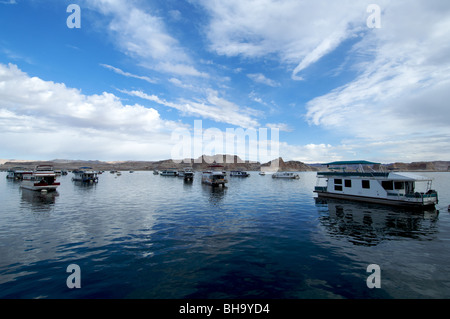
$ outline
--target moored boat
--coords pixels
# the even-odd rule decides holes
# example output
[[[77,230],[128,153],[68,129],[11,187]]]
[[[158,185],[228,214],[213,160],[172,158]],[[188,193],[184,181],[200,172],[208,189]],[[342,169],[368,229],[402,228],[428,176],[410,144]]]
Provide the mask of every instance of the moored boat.
[[[21,187],[27,189],[37,191],[55,191],[60,184],[59,182],[56,182],[56,175],[54,171],[52,166],[48,165],[37,165],[31,174],[24,175],[22,180]]]
[[[209,166],[210,170],[202,172],[202,183],[204,183],[213,186],[220,186],[225,187],[225,184],[229,181],[227,181],[225,173],[221,170],[217,170],[218,168],[222,168],[224,166],[218,165],[213,165]]]
[[[163,176],[178,176],[178,172],[173,168],[167,168],[169,169],[165,169],[160,172],[160,175]]]
[[[292,179],[299,179],[299,175],[292,172],[277,172],[272,175],[272,178]]]
[[[33,172],[32,170],[21,167],[13,167],[7,171],[7,175],[6,178],[16,180],[23,180],[24,175],[32,174]]]
[[[238,177],[248,177],[251,175],[247,172],[243,171],[231,171],[230,174],[230,178],[231,176]]]
[[[177,173],[179,177],[184,177],[182,178],[186,181],[192,181],[194,177],[194,173],[192,169],[193,168],[187,167]]]
[[[383,170],[382,166],[378,163],[363,161],[343,161],[329,163],[324,165],[331,166],[343,166],[342,171],[317,172],[318,183],[322,180],[326,181],[326,186],[316,186],[314,191],[320,197],[325,197],[343,199],[347,199],[366,202],[417,208],[433,208],[438,202],[438,195],[436,191],[432,189],[432,179],[411,173],[407,172],[388,172]],[[364,170],[363,164],[367,167],[375,165],[380,165],[381,170],[376,171],[371,168],[370,171]],[[349,171],[344,167],[349,166],[357,166],[356,170]]]
[[[73,181],[90,182],[98,182],[98,173],[95,171],[90,167],[81,167],[78,169],[73,171],[74,176],[72,178]]]

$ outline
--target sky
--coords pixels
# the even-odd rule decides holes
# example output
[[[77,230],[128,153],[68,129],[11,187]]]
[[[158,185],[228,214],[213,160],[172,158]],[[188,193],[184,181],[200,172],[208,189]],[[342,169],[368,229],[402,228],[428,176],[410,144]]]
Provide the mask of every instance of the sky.
[[[278,157],[310,163],[321,163],[339,160],[367,160],[385,163],[439,160],[450,160],[450,2],[446,0],[385,1],[343,0],[133,0],[0,0],[0,158],[31,160],[72,159],[113,161],[126,160],[155,160],[227,153],[262,162]]]

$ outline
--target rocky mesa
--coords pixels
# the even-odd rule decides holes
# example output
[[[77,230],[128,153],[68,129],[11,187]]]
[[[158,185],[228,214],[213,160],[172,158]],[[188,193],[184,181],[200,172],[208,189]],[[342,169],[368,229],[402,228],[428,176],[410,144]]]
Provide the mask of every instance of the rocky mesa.
[[[263,163],[252,161],[246,161],[235,155],[218,154],[213,156],[203,155],[195,159],[191,159],[175,160],[169,159],[157,161],[109,161],[111,162],[92,160],[62,160],[40,161],[22,161],[18,160],[10,161],[5,161],[0,167],[1,170],[6,170],[15,167],[33,168],[37,165],[51,165],[56,169],[62,169],[71,170],[86,166],[91,167],[96,170],[108,171],[115,170],[161,170],[170,168],[179,169],[186,167],[191,167],[197,171],[207,170],[210,165],[222,165],[224,170],[230,171],[234,170],[253,171],[263,170],[268,172],[277,171],[315,171],[318,169],[298,161],[284,161],[281,157],[273,160],[267,163]]]

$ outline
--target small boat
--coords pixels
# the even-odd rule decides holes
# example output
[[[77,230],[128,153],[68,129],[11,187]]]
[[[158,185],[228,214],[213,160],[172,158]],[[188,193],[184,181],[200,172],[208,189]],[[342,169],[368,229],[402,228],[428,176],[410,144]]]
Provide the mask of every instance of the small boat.
[[[32,170],[21,167],[13,167],[7,171],[7,174],[6,178],[16,180],[23,180],[23,176],[25,175],[32,174],[33,172]]]
[[[98,182],[98,173],[95,171],[90,167],[81,167],[78,169],[73,171],[74,177],[72,177],[72,181],[91,182]]]
[[[178,171],[178,176],[184,178],[184,181],[192,181],[194,177],[194,173],[192,169],[193,168],[187,167],[189,168],[184,168],[182,171]]]
[[[212,169],[203,172],[202,175],[202,183],[204,183],[213,186],[220,186],[225,187],[225,183],[227,183],[228,182],[223,171],[219,170],[213,170],[218,168],[222,168],[224,166],[218,165],[210,165],[212,166],[208,166]]]
[[[264,176],[267,174],[263,171],[262,171],[258,173],[260,174],[258,175]]]
[[[325,164],[329,167],[331,165],[335,166],[340,165],[344,166],[341,172],[337,171],[317,172],[318,184],[322,178],[326,180],[326,186],[316,186],[314,191],[319,197],[343,199],[414,208],[433,208],[438,202],[438,195],[436,191],[432,189],[432,179],[424,177],[408,172],[390,172],[384,171],[382,166],[378,163],[363,161],[341,161]],[[380,165],[380,170],[376,171],[371,168],[371,171],[364,170],[364,166],[369,167],[372,165]],[[345,169],[345,166],[357,166],[357,169],[349,171]]]
[[[130,170],[129,173],[134,173],[134,171],[132,170]]]
[[[291,172],[277,172],[272,175],[272,178],[276,178],[291,179],[299,179],[299,175]]]
[[[117,171],[116,175],[119,176],[123,175],[122,174],[121,171]]]
[[[230,178],[231,176],[238,177],[249,177],[250,175],[250,174],[244,171],[231,171],[230,174]]]
[[[56,182],[56,175],[54,171],[52,166],[48,165],[37,165],[33,171],[32,174],[28,174],[24,175],[21,185],[22,188],[31,190],[36,191],[55,191],[60,184],[59,182]]]
[[[159,171],[157,170],[153,170],[153,175],[159,175]]]
[[[162,176],[178,176],[178,174],[176,170],[172,168],[167,169],[163,170],[162,170],[160,174]]]

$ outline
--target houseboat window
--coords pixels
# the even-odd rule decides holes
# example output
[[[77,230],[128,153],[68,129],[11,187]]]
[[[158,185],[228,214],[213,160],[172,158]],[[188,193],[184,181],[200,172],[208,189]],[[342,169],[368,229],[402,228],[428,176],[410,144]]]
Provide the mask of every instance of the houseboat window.
[[[345,187],[349,188],[353,187],[352,186],[351,180],[344,180],[344,183]]]
[[[401,190],[405,188],[405,186],[404,182],[395,182],[394,185],[396,190]]]
[[[342,183],[342,179],[334,179],[334,184],[338,184],[341,185]]]
[[[368,180],[362,180],[362,188],[366,189],[370,189],[370,181]]]
[[[335,185],[335,191],[342,191],[343,190],[342,185]]]
[[[386,190],[393,190],[393,181],[382,181],[382,187]]]

